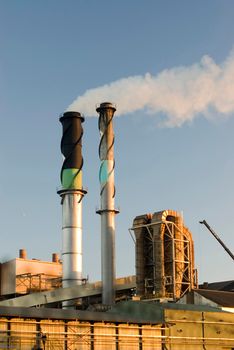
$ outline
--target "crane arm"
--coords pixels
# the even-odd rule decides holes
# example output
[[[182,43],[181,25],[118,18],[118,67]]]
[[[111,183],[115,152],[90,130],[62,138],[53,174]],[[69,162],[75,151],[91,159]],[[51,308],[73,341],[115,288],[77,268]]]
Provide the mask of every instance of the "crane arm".
[[[215,232],[209,225],[206,221],[207,220],[205,220],[199,221],[200,224],[204,224],[206,227],[216,239],[221,245],[233,260],[234,260],[234,255],[228,248],[220,238]]]

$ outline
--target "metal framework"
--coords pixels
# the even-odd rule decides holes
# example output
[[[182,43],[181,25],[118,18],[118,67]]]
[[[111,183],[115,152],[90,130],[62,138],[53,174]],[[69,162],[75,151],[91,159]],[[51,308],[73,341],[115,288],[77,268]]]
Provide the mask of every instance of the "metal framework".
[[[23,293],[27,294],[27,293],[44,291],[59,288],[62,286],[62,278],[60,277],[54,277],[54,276],[42,273],[35,274],[29,273],[26,273],[22,274],[16,275],[16,292],[19,293]]]
[[[61,302],[83,298],[98,297],[102,294],[102,285],[100,281],[95,283],[86,283],[82,285],[65,288],[58,288],[46,291],[37,292],[26,295],[15,297],[17,298],[7,299],[0,302],[0,307],[4,306],[27,307],[40,306],[48,304]],[[125,300],[130,298],[133,294],[135,290],[136,284],[135,280],[135,276],[127,276],[129,277],[119,278],[115,280],[116,288],[116,296],[117,300]]]
[[[158,298],[162,297],[171,298],[175,300],[184,295],[187,291],[191,290],[191,286],[197,287],[197,276],[196,271],[193,267],[191,253],[191,241],[187,239],[182,229],[172,221],[163,220],[165,221],[152,222],[147,224],[135,225],[129,231],[135,243],[136,243],[131,231],[135,231],[137,229],[141,229],[144,236],[143,247],[144,257],[140,258],[144,261],[144,273],[145,297],[151,298],[153,297]],[[155,247],[163,243],[163,266],[161,267],[163,271],[163,285],[165,290],[165,294],[157,293],[160,289],[160,281],[157,280],[156,273],[157,266],[156,262],[158,258],[155,252]],[[164,231],[163,238],[163,242],[155,237],[153,227],[162,225],[161,229]],[[177,278],[179,276],[182,278]]]

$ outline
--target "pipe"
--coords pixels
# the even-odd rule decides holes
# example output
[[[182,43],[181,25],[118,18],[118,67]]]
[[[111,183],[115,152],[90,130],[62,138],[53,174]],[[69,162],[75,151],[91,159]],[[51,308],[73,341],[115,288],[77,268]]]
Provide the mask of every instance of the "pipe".
[[[62,212],[62,255],[63,267],[62,284],[63,288],[69,287],[82,284],[82,201],[83,197],[86,193],[82,187],[82,169],[83,165],[82,150],[82,140],[83,132],[82,123],[84,119],[79,112],[67,112],[59,119],[62,124],[63,130],[63,135],[61,141],[61,151],[64,157],[64,161],[61,171],[61,179],[62,189],[57,193],[61,196]],[[73,301],[63,302],[63,308],[74,308],[75,306]]]
[[[115,192],[114,177],[114,169],[115,165],[114,158],[114,142],[113,121],[114,113],[116,109],[110,102],[100,103],[100,106],[96,109],[99,114],[99,120],[98,124],[101,137],[99,147],[99,157],[101,162],[99,174],[101,203],[101,208],[97,212],[101,217],[101,252],[102,296],[102,303],[109,306],[115,302],[115,216],[118,212],[114,207]]]
[[[25,249],[20,249],[19,252],[19,258],[24,259],[26,260],[27,258],[27,253]]]
[[[224,243],[211,227],[209,225],[206,221],[207,220],[203,220],[198,222],[201,224],[204,224],[206,227],[211,233],[215,238],[221,245],[231,258],[234,260],[234,255]]]
[[[59,254],[57,253],[53,253],[52,256],[52,262],[57,263],[59,263]]]

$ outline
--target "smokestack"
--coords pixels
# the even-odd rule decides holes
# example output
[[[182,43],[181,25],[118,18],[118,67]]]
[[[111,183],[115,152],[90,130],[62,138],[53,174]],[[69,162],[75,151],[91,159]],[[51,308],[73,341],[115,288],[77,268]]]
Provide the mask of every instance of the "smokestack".
[[[101,137],[99,147],[99,155],[101,163],[100,167],[99,176],[100,186],[101,208],[96,212],[101,215],[101,244],[102,274],[102,303],[108,305],[114,304],[115,298],[115,216],[118,212],[114,207],[115,190],[114,179],[114,169],[115,165],[114,158],[114,144],[113,119],[116,108],[111,103],[105,102],[106,103],[101,103],[97,110],[99,114],[99,120],[98,124]]]
[[[19,252],[19,258],[23,259],[27,259],[27,253],[25,249],[20,249]]]
[[[82,284],[82,201],[83,197],[86,193],[82,187],[82,169],[83,165],[82,150],[82,141],[83,131],[82,124],[84,119],[79,112],[67,112],[59,119],[62,124],[63,130],[63,135],[61,141],[61,151],[65,159],[61,171],[61,179],[62,189],[57,193],[61,196],[62,212],[62,254],[63,268],[62,285],[64,288]],[[70,301],[63,302],[63,308],[74,308],[74,302]]]
[[[59,263],[59,254],[55,253],[53,253],[52,256],[52,262],[57,263]]]

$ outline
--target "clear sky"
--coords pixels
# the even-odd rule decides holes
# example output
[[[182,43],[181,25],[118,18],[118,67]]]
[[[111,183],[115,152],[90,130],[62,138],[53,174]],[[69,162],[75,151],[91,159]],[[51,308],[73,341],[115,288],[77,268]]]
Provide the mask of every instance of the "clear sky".
[[[229,57],[234,45],[234,2],[230,0],[175,1],[163,0],[131,1],[49,0],[0,0],[0,177],[0,258],[2,262],[17,256],[20,248],[27,249],[29,258],[50,260],[52,252],[61,252],[61,207],[56,188],[60,186],[59,177],[62,158],[60,151],[61,126],[58,120],[60,115],[77,96],[83,95],[86,90],[98,87],[126,77],[150,74],[155,77],[164,70],[172,70],[176,67],[189,67],[200,62],[204,55],[209,55],[219,66]],[[195,256],[200,282],[232,279],[234,270],[232,260],[206,229],[197,222],[204,218],[217,231],[230,250],[234,251],[234,136],[234,110],[225,115],[213,109],[208,116],[200,112],[193,120],[178,127],[159,127],[158,123],[166,118],[160,111],[150,115],[144,109],[115,118],[116,192],[116,206],[120,207],[120,213],[116,219],[116,240],[117,276],[135,274],[134,244],[128,232],[135,216],[164,209],[173,209],[183,213],[186,226],[192,231],[195,244]],[[99,133],[96,118],[87,117],[84,125],[83,152],[84,160],[83,185],[89,189],[83,201],[83,233],[84,273],[92,281],[100,278],[100,219],[94,212],[99,207],[98,156]],[[225,89],[222,97],[224,101],[227,96]]]

